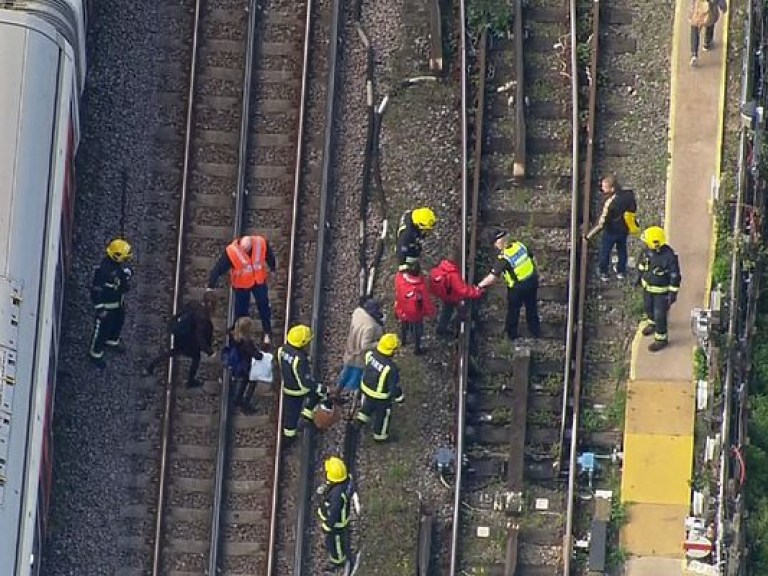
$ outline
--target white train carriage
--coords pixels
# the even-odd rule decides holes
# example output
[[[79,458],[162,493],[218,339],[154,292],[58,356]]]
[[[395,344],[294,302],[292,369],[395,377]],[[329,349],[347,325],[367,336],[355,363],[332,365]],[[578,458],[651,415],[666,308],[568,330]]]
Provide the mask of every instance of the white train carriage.
[[[74,156],[78,141],[78,102],[85,78],[85,14],[82,0],[14,1],[0,2],[0,576],[24,576],[40,573],[40,549],[43,541],[52,483],[52,419],[64,274],[71,252],[74,187]]]

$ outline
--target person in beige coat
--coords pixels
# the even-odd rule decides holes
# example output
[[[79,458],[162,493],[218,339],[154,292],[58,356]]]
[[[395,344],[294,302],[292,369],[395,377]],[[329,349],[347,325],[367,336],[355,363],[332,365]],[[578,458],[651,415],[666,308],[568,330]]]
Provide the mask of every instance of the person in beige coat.
[[[724,14],[727,10],[727,4],[726,0],[691,0],[689,13],[690,31],[691,66],[695,66],[698,60],[700,40],[702,29],[704,33],[702,47],[705,52],[712,49],[714,38],[714,29],[722,11]]]
[[[346,347],[343,358],[343,367],[337,380],[337,384],[341,392],[355,392],[359,390],[365,364],[365,358],[366,352],[375,349],[377,342],[383,334],[384,316],[379,303],[373,299],[367,299],[353,311]]]

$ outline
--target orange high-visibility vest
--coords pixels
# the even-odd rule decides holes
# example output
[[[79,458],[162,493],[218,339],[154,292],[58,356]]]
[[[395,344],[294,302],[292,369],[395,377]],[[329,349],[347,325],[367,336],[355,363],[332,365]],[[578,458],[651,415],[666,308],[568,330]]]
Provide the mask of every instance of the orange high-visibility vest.
[[[240,239],[235,239],[227,246],[226,251],[232,265],[230,276],[231,286],[236,289],[249,289],[256,285],[266,283],[268,276],[268,270],[266,262],[267,245],[266,239],[260,236],[250,236],[252,244],[251,255],[247,254],[239,245]]]

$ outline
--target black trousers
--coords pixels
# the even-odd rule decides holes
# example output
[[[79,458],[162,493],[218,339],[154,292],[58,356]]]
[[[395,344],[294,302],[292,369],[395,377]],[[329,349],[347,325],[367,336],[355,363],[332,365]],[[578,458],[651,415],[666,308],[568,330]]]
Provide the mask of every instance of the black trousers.
[[[105,346],[117,346],[120,342],[120,336],[125,317],[125,313],[123,308],[106,310],[97,310],[96,314],[92,339],[89,353],[91,357],[98,359],[103,357]]]
[[[424,326],[423,322],[400,322],[401,341],[403,345],[406,345],[409,334],[412,334],[414,338],[415,348],[417,350],[421,348],[421,342],[424,331]]]
[[[191,362],[187,382],[191,383],[195,380],[201,359],[201,354],[199,349],[195,350],[185,350],[173,348],[162,353],[151,360],[148,367],[149,371],[152,372],[164,361],[165,361],[171,357],[184,356],[190,358]]]
[[[644,310],[647,323],[655,326],[655,340],[667,341],[668,338],[668,326],[669,296],[667,293],[661,294],[656,294],[644,291],[643,295],[644,299]]]
[[[364,424],[370,422],[372,423],[373,433],[374,440],[381,441],[387,440],[389,436],[389,430],[391,419],[392,402],[388,400],[375,399],[363,394],[361,404],[356,417],[357,421]]]
[[[343,565],[347,560],[349,543],[348,532],[345,528],[340,530],[334,530],[326,533],[325,543],[326,551],[328,552],[331,563],[338,565]]]
[[[525,306],[526,319],[529,332],[534,337],[540,337],[540,320],[538,310],[538,301],[537,297],[538,289],[538,277],[534,276],[526,280],[517,284],[512,288],[508,290],[508,302],[505,326],[507,336],[511,339],[517,338],[518,334],[518,330],[519,318],[522,307]]]
[[[696,26],[691,26],[690,31],[690,40],[691,56],[698,56],[700,38],[702,29]],[[709,47],[713,40],[715,24],[710,26],[703,27],[704,35],[704,46]]]
[[[291,396],[283,393],[283,433],[285,437],[296,437],[299,417],[301,415],[308,420],[312,420],[314,410],[320,399],[316,392],[312,391],[303,396]]]

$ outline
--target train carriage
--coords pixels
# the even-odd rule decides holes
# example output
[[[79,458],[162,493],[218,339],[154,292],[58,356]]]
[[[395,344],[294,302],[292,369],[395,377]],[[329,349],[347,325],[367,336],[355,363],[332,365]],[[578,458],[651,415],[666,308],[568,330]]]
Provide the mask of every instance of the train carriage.
[[[40,573],[40,554],[51,490],[52,448],[51,418],[54,399],[59,333],[66,263],[71,259],[74,193],[74,158],[78,141],[78,102],[85,80],[85,8],[81,0],[18,1],[0,4],[0,226],[0,576],[23,576]]]

